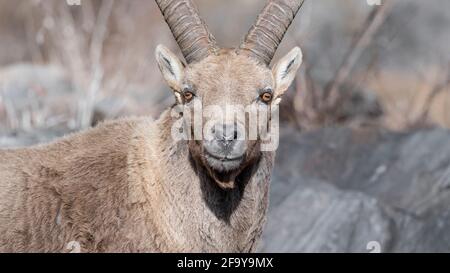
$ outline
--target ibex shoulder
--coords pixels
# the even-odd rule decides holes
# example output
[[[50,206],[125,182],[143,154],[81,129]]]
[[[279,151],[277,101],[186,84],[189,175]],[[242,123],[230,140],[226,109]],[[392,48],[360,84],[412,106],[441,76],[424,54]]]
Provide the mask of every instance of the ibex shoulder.
[[[150,145],[154,134],[156,134],[154,122],[149,118],[125,118],[117,120],[104,122],[95,127],[57,139],[49,143],[24,148],[4,150],[0,150],[0,169],[11,167],[22,170],[31,169],[35,170],[39,166],[44,165],[51,169],[62,169],[69,171],[78,172],[86,163],[92,166],[99,165],[105,167],[105,164],[119,164],[118,161],[122,160],[126,160],[133,144],[137,139]]]

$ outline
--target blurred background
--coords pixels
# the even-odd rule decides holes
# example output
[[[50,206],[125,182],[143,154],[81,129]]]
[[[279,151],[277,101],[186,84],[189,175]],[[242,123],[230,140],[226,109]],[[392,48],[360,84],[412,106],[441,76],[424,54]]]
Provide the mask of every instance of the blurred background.
[[[450,135],[447,129],[450,125],[450,1],[444,0],[368,0],[308,0],[304,5],[286,35],[274,60],[285,54],[292,47],[300,45],[304,53],[304,62],[282,106],[281,116],[283,124],[281,142],[273,180],[270,213],[261,251],[356,252],[382,251],[403,252],[417,251],[450,252]],[[171,34],[153,0],[21,0],[0,0],[0,147],[19,147],[47,141],[59,136],[93,126],[103,120],[132,115],[149,115],[155,118],[174,101],[158,70],[153,52],[157,44],[163,44],[182,56]],[[265,4],[265,0],[196,0],[200,13],[221,46],[233,47],[238,45]]]

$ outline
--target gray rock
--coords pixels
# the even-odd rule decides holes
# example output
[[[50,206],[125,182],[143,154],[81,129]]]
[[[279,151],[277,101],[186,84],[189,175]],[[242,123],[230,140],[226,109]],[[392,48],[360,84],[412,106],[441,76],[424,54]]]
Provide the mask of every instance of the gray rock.
[[[384,246],[388,246],[391,240],[390,228],[391,224],[383,209],[375,198],[369,197],[361,193],[341,191],[332,186],[322,182],[309,180],[312,184],[308,186],[300,186],[295,188],[280,205],[271,207],[270,215],[264,236],[262,251],[279,252],[367,252],[367,247],[370,242],[375,241],[379,243],[382,252]]]
[[[328,128],[303,134],[287,129],[282,135],[271,190],[271,203],[268,222],[261,251],[320,252],[367,252],[367,244],[372,241],[378,242],[383,252],[450,252],[450,153],[450,131],[442,129],[426,129],[408,133],[393,133],[374,129]]]

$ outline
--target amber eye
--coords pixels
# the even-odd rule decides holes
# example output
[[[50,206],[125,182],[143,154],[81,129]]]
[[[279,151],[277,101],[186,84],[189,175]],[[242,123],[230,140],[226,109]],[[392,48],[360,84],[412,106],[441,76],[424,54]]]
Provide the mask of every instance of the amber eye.
[[[191,101],[194,96],[195,95],[191,92],[187,91],[185,92],[184,93],[184,98],[186,101],[187,102]]]
[[[268,92],[264,92],[260,97],[263,102],[269,103],[272,99],[273,96],[272,93]]]

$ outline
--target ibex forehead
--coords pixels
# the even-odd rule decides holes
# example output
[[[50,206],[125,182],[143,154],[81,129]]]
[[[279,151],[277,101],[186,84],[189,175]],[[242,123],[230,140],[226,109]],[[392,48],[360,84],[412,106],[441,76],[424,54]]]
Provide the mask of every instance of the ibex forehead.
[[[203,99],[205,103],[222,100],[224,102],[228,102],[250,103],[258,94],[259,90],[273,86],[273,77],[270,69],[265,65],[246,55],[241,55],[232,49],[225,49],[220,51],[217,55],[210,55],[199,62],[191,64],[186,68],[185,80],[186,84],[190,84]]]

